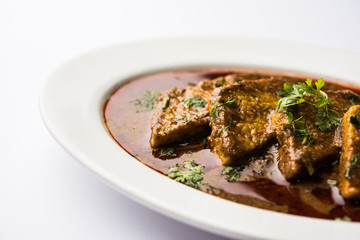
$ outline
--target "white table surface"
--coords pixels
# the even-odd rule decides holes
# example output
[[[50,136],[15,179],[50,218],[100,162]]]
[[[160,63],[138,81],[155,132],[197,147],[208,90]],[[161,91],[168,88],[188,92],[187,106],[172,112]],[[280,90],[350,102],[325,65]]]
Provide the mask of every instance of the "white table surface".
[[[360,53],[360,1],[272,1],[268,0],[256,1],[216,1],[194,0],[168,1],[74,0],[51,1],[39,0],[1,0],[0,6],[0,80],[2,84],[0,98],[1,110],[0,141],[1,145],[0,190],[0,239],[154,239],[158,240],[167,239],[223,239],[223,238],[180,223],[142,206],[110,188],[76,161],[58,145],[45,128],[38,111],[38,95],[41,84],[53,70],[68,59],[81,53],[107,45],[137,40],[164,37],[216,35],[244,36],[288,40],[326,46]]]

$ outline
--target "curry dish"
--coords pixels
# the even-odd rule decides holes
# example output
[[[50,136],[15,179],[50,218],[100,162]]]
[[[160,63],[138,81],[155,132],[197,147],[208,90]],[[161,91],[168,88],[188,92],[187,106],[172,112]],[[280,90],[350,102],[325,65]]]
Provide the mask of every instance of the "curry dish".
[[[270,210],[298,215],[346,221],[360,221],[360,164],[358,160],[360,153],[360,90],[353,86],[340,84],[318,79],[275,73],[241,70],[210,70],[168,72],[151,75],[134,80],[124,85],[114,92],[105,105],[104,112],[105,122],[111,135],[127,152],[151,168],[175,180],[216,196],[239,203]]]

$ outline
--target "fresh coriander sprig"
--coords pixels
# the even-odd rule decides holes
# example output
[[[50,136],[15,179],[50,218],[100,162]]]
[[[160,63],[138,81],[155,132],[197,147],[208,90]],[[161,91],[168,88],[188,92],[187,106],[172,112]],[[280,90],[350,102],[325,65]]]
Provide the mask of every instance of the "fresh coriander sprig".
[[[315,83],[316,89],[312,87],[312,79],[308,78],[305,83],[297,83],[292,86],[288,83],[284,83],[284,97],[280,99],[275,110],[280,113],[283,109],[293,105],[296,105],[304,102],[314,106],[317,108],[320,108],[328,104],[334,104],[330,99],[329,101],[327,94],[320,89],[325,85],[323,79],[321,78]],[[306,95],[312,95],[315,101],[313,102],[308,101],[303,97]]]
[[[316,119],[316,124],[318,127],[320,131],[326,132],[331,130],[333,124],[334,125],[340,125],[340,118],[338,112],[334,111],[336,110],[329,109],[326,105],[324,108],[320,108],[317,110]]]
[[[323,79],[321,78],[315,82],[316,89],[312,85],[312,80],[308,77],[305,83],[301,83],[293,84],[292,86],[288,83],[284,83],[284,90],[280,92],[283,97],[278,101],[276,108],[276,112],[280,112],[291,106],[297,105],[302,103],[306,103],[312,105],[317,109],[316,120],[316,124],[320,131],[330,131],[333,125],[340,125],[340,119],[339,114],[335,111],[328,108],[328,105],[334,104],[334,102],[330,100],[325,92],[320,89],[325,85]],[[305,99],[306,95],[312,96],[314,101],[309,101]]]
[[[195,188],[199,188],[199,185],[203,179],[203,172],[204,166],[189,161],[185,161],[181,166],[187,170],[181,170],[178,165],[169,169],[169,172],[168,177],[175,180],[176,181],[184,183],[190,186]]]

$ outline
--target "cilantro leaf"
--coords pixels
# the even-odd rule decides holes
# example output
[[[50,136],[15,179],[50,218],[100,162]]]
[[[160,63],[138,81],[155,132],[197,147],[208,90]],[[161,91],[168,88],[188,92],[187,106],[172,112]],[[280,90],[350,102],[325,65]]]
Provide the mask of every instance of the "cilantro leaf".
[[[287,115],[289,123],[290,124],[286,126],[289,128],[290,128],[293,134],[294,138],[295,138],[301,141],[304,145],[307,144],[309,145],[313,143],[312,133],[311,133],[309,129],[306,125],[304,120],[300,117],[295,120],[293,120],[293,115],[291,112],[285,111],[285,112]]]
[[[144,97],[139,99],[137,99],[133,101],[136,106],[140,106],[148,110],[153,110],[157,101],[159,94],[159,93],[155,91],[149,92],[151,91],[145,91],[144,93]]]
[[[228,125],[222,128],[217,132],[217,136],[220,136],[221,132],[224,131],[229,131],[229,129],[232,123],[232,117],[230,117],[230,120]]]
[[[193,97],[186,100],[181,103],[185,106],[184,107],[188,109],[194,106],[195,107],[205,107],[206,103],[201,97],[198,96],[194,97]]]
[[[293,84],[292,86],[288,83],[284,84],[283,96],[278,102],[276,107],[276,111],[279,112],[284,111],[286,108],[303,103],[309,104],[313,106],[317,109],[316,120],[316,124],[320,130],[325,132],[331,130],[333,125],[340,125],[340,119],[339,114],[335,111],[328,108],[328,104],[329,106],[335,103],[329,99],[326,93],[321,90],[325,83],[322,78],[321,78],[315,82],[316,90],[312,85],[312,79],[308,78],[305,83],[301,83]],[[310,95],[313,99],[313,101],[309,101],[304,98],[305,95]]]
[[[192,120],[179,115],[176,115],[175,117],[180,120],[183,120],[185,122],[189,122]]]
[[[271,107],[272,106],[268,105],[263,108],[260,110],[264,111]]]
[[[347,99],[348,103],[352,105],[353,106],[356,104],[354,102],[355,96],[353,95],[351,96]]]
[[[350,172],[352,169],[356,167],[358,161],[358,157],[356,156],[354,157],[353,157],[352,161],[348,167],[345,173],[345,177],[348,179],[351,179]]]
[[[174,148],[164,148],[166,149],[161,149],[159,157],[174,157],[178,155],[174,153]]]
[[[332,125],[340,125],[340,117],[338,113],[338,112],[335,111],[330,109],[329,110],[327,106],[324,108],[319,108],[316,115],[316,124],[318,127],[320,131],[326,132],[331,130],[332,129]]]
[[[220,83],[215,83],[215,87],[220,87],[224,85],[225,81],[225,77],[223,77],[222,76],[221,81]]]
[[[348,120],[356,129],[360,129],[360,123],[359,118],[355,115],[351,116],[350,117]]]
[[[229,166],[225,167],[221,173],[223,175],[227,175],[226,180],[230,182],[236,181],[240,176],[242,171],[245,167],[245,165],[240,165],[235,167]]]
[[[220,103],[215,103],[213,107],[210,110],[210,115],[211,117],[214,122],[218,115],[218,109],[221,107],[226,106],[231,108],[236,107],[236,99],[231,99],[223,103],[219,104]]]
[[[185,161],[181,166],[188,171],[182,170],[180,169],[178,165],[169,169],[170,173],[169,172],[168,177],[175,180],[176,181],[184,183],[190,186],[195,188],[199,188],[199,184],[203,179],[203,172],[204,166],[189,161]]]

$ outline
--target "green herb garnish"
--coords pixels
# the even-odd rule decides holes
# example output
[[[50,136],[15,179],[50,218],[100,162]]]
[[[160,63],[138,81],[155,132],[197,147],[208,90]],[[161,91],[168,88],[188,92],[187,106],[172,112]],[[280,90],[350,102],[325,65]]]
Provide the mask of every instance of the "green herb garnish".
[[[356,156],[354,157],[353,157],[352,161],[347,169],[345,173],[345,177],[348,179],[351,179],[350,172],[352,169],[356,167],[358,161],[358,157]]]
[[[348,103],[352,105],[353,106],[356,104],[354,102],[355,96],[353,95],[351,96],[347,99]]]
[[[225,167],[221,173],[223,175],[227,175],[226,180],[230,182],[236,181],[240,176],[243,169],[244,169],[245,165],[240,165],[235,167],[229,166]]]
[[[159,157],[174,157],[178,155],[174,153],[174,149],[172,148],[164,148],[166,149],[161,149]]]
[[[180,120],[182,120],[186,122],[190,122],[191,120],[192,119],[188,119],[179,115],[176,115],[175,117]]]
[[[287,118],[288,116],[289,125],[286,126],[289,128],[290,128],[293,134],[294,138],[295,138],[301,141],[304,145],[307,144],[309,145],[313,143],[312,133],[311,133],[309,129],[306,125],[304,120],[300,117],[294,120],[293,119],[293,115],[291,112],[287,112],[286,110]]]
[[[217,136],[220,136],[221,132],[224,131],[229,131],[229,129],[232,123],[232,117],[230,117],[230,120],[228,125],[222,128],[218,131]]]
[[[322,108],[318,109],[316,116],[316,124],[318,127],[320,131],[326,132],[331,130],[333,124],[334,125],[340,125],[340,118],[338,112],[335,111],[330,109],[329,110],[327,106],[324,108]]]
[[[194,97],[193,97],[186,100],[181,103],[185,106],[184,107],[188,109],[194,106],[195,107],[205,107],[206,103],[201,97],[198,96]]]
[[[195,188],[199,188],[199,184],[203,179],[203,172],[204,166],[189,161],[185,161],[181,166],[188,170],[187,171],[179,169],[179,165],[177,165],[169,169],[170,173],[169,175],[168,173],[168,177],[173,179],[176,181],[184,183],[190,186]]]
[[[263,109],[262,107],[262,111],[264,111],[269,108],[270,108],[270,105],[265,106]]]
[[[278,96],[283,97],[287,96],[287,93],[283,90],[279,90],[281,91],[277,91],[275,92]]]
[[[329,99],[326,93],[320,89],[324,86],[324,82],[321,77],[315,84],[316,88],[312,88],[312,81],[309,77],[305,83],[300,83],[291,85],[288,83],[284,83],[284,89],[282,93],[284,97],[279,100],[276,107],[276,112],[280,112],[288,107],[300,104],[305,103],[309,104],[313,106],[317,109],[316,124],[320,131],[330,131],[333,125],[340,125],[340,119],[339,114],[335,111],[328,108],[328,104],[329,106],[335,103]],[[304,98],[305,95],[309,95],[313,97],[314,102],[309,101]]]
[[[164,98],[163,107],[161,108],[166,109],[169,105],[170,101],[170,97],[168,96],[167,96]]]
[[[215,103],[215,104],[210,110],[210,116],[211,116],[213,121],[217,118],[218,114],[218,108],[224,106],[226,106],[232,108],[236,106],[236,101],[235,99],[231,99],[224,103],[218,104],[220,103]]]
[[[144,108],[149,110],[153,110],[157,101],[159,94],[159,93],[154,91],[150,92],[151,91],[145,91],[144,93],[144,97],[140,99],[137,99],[133,101],[136,106],[140,106]]]
[[[357,116],[355,115],[351,116],[350,117],[348,120],[356,129],[360,129],[360,122]]]
[[[221,82],[219,83],[215,83],[215,87],[220,87],[224,85],[225,81],[225,77],[222,77]]]
[[[329,101],[327,94],[320,89],[324,86],[324,82],[321,77],[317,82],[315,82],[316,89],[312,87],[312,80],[308,77],[305,83],[297,83],[292,86],[288,83],[284,83],[284,97],[280,99],[275,110],[280,113],[283,109],[293,105],[296,105],[304,102],[314,106],[317,108],[320,108],[328,104],[334,104],[330,99]],[[314,103],[306,100],[303,95],[312,95],[315,101]]]

